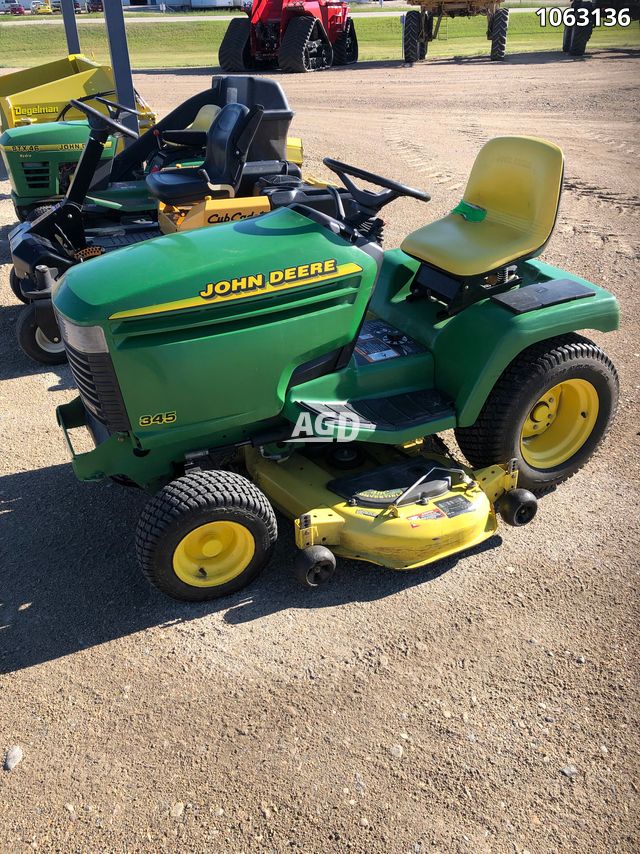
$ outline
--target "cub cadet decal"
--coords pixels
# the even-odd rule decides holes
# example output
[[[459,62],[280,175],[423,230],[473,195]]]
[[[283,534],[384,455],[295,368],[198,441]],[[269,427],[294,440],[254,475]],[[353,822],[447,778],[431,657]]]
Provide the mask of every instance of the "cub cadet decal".
[[[116,313],[110,316],[110,320],[126,319],[191,308],[266,294],[343,278],[362,272],[362,267],[354,263],[337,264],[336,258],[325,260],[272,271],[266,274],[260,273],[208,283],[195,298],[174,301]]]
[[[326,273],[335,273],[337,269],[337,263],[335,259],[329,259],[324,261],[272,271],[265,277],[262,273],[228,280],[222,280],[215,283],[208,283],[205,288],[199,294],[204,300],[211,300],[219,298],[234,298],[239,294],[281,285],[286,283],[293,284],[307,281],[311,278],[322,276]]]
[[[214,213],[207,217],[207,222],[210,224],[219,224],[244,220],[266,213],[266,211],[261,208],[253,208],[245,211],[237,210],[232,212],[218,213]]]
[[[174,410],[169,412],[161,413],[154,415],[144,415],[139,418],[139,426],[144,427],[161,424],[167,424],[174,423],[177,419],[177,414]]]

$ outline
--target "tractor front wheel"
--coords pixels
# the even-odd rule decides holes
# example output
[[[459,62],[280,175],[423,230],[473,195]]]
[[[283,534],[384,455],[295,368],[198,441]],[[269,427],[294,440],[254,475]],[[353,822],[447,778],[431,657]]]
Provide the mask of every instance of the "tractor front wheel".
[[[250,42],[251,24],[249,18],[236,18],[231,21],[220,45],[218,56],[219,64],[222,70],[229,72],[240,72],[253,67]]]
[[[405,14],[404,20],[403,37],[403,55],[405,64],[425,60],[428,48],[428,40],[427,35],[423,30],[423,26],[420,12],[416,10],[411,10]],[[429,20],[427,15],[425,15],[425,29],[428,29]]]
[[[591,37],[593,30],[593,17],[590,15],[594,7],[592,3],[585,0],[576,0],[571,7],[578,15],[583,8],[588,14],[588,19],[586,24],[582,26],[575,25],[571,27],[571,33],[567,50],[570,55],[576,57],[580,57],[584,56],[587,45]],[[563,49],[564,47],[564,38],[563,40]]]
[[[507,35],[509,19],[509,10],[504,8],[499,8],[492,16],[489,24],[489,28],[491,35],[491,46],[490,59],[493,61],[500,61],[504,60],[506,53]]]
[[[286,29],[282,39],[278,55],[278,65],[283,72],[302,73],[312,71],[322,70],[332,65],[333,61],[333,50],[320,24],[315,18],[308,15],[301,15],[291,19]]]
[[[35,304],[32,302],[24,307],[20,313],[16,325],[16,333],[19,346],[28,357],[41,364],[54,365],[66,362],[66,354],[62,340],[50,340],[38,325],[37,321]]]
[[[474,425],[456,429],[456,438],[463,453],[475,469],[516,459],[520,471],[518,485],[538,496],[548,493],[583,467],[606,436],[616,411],[618,398],[618,381],[616,369],[605,353],[590,340],[575,334],[567,334],[529,347],[513,360],[495,385]]]
[[[357,62],[358,58],[358,44],[357,37],[353,20],[349,19],[345,29],[336,40],[333,46],[333,64],[336,66],[342,66]]]
[[[136,533],[136,552],[141,569],[151,584],[169,596],[186,601],[201,601],[214,599],[236,592],[254,580],[270,559],[277,537],[277,525],[274,512],[265,495],[250,481],[235,473],[223,471],[193,471],[168,484],[150,501],[141,514]]]

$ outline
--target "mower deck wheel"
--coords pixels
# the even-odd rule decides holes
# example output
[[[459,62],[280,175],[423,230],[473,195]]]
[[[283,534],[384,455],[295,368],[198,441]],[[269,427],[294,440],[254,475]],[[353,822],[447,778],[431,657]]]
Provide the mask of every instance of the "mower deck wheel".
[[[503,494],[497,503],[496,508],[505,523],[511,526],[518,527],[525,525],[532,521],[536,514],[538,505],[536,497],[528,490],[517,488]]]
[[[21,288],[21,281],[17,275],[15,268],[11,267],[9,275],[9,285],[15,297],[23,303],[28,304],[30,301],[23,296]]]
[[[165,486],[144,508],[139,520],[136,536],[136,552],[141,569],[151,584],[169,596],[183,601],[202,601],[218,598],[239,590],[254,580],[270,559],[277,537],[277,526],[274,512],[265,495],[247,479],[235,473],[223,471],[192,471]]]
[[[526,349],[513,360],[496,383],[473,426],[455,429],[456,438],[463,453],[475,469],[516,458],[519,470],[518,484],[538,496],[548,493],[583,467],[606,436],[615,415],[618,399],[618,379],[615,367],[603,351],[589,339],[571,333],[540,342]]]
[[[38,326],[34,303],[29,303],[20,312],[16,325],[16,333],[19,346],[26,355],[38,363],[51,365],[66,363],[66,354],[62,340],[51,341]]]
[[[303,586],[314,589],[327,582],[333,577],[336,567],[336,558],[328,548],[317,545],[308,547],[298,552],[294,565],[294,573],[296,578]]]

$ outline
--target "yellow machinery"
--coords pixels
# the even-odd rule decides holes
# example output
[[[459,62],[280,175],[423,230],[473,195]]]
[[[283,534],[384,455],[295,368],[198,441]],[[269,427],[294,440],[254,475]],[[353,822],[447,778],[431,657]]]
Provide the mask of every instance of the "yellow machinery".
[[[403,21],[403,54],[405,62],[412,63],[426,59],[429,42],[438,38],[443,18],[468,17],[483,15],[487,16],[487,39],[491,42],[490,57],[492,61],[500,61],[505,58],[509,15],[509,10],[500,6],[502,0],[407,0],[408,4],[419,8],[405,13]]]
[[[71,99],[80,99],[92,95],[113,93],[115,89],[114,75],[110,66],[93,62],[81,54],[71,54],[65,58],[0,76],[0,126],[2,130],[30,124],[55,121]],[[146,130],[155,123],[155,115],[140,96],[136,93],[136,108],[144,115],[139,119],[140,130]],[[72,108],[67,111],[65,118],[69,120],[84,119],[85,115]],[[106,109],[96,102],[96,107],[102,111]]]

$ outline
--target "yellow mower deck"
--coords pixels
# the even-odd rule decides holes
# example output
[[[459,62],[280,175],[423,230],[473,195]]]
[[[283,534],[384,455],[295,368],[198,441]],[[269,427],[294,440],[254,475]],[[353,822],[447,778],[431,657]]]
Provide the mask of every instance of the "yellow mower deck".
[[[245,462],[253,480],[267,495],[272,503],[294,521],[296,544],[301,550],[315,545],[327,546],[336,555],[369,562],[396,570],[414,569],[475,546],[492,536],[498,528],[494,503],[505,492],[517,486],[517,473],[499,465],[476,471],[460,466],[466,473],[465,481],[452,486],[448,492],[426,502],[395,506],[392,498],[387,507],[369,507],[343,500],[326,486],[336,475],[303,455],[297,454],[281,462],[265,459],[253,448],[245,451]],[[453,468],[451,459],[428,453],[422,456],[442,468]],[[370,446],[371,451],[381,456],[380,462],[385,464],[388,451],[378,446]]]

